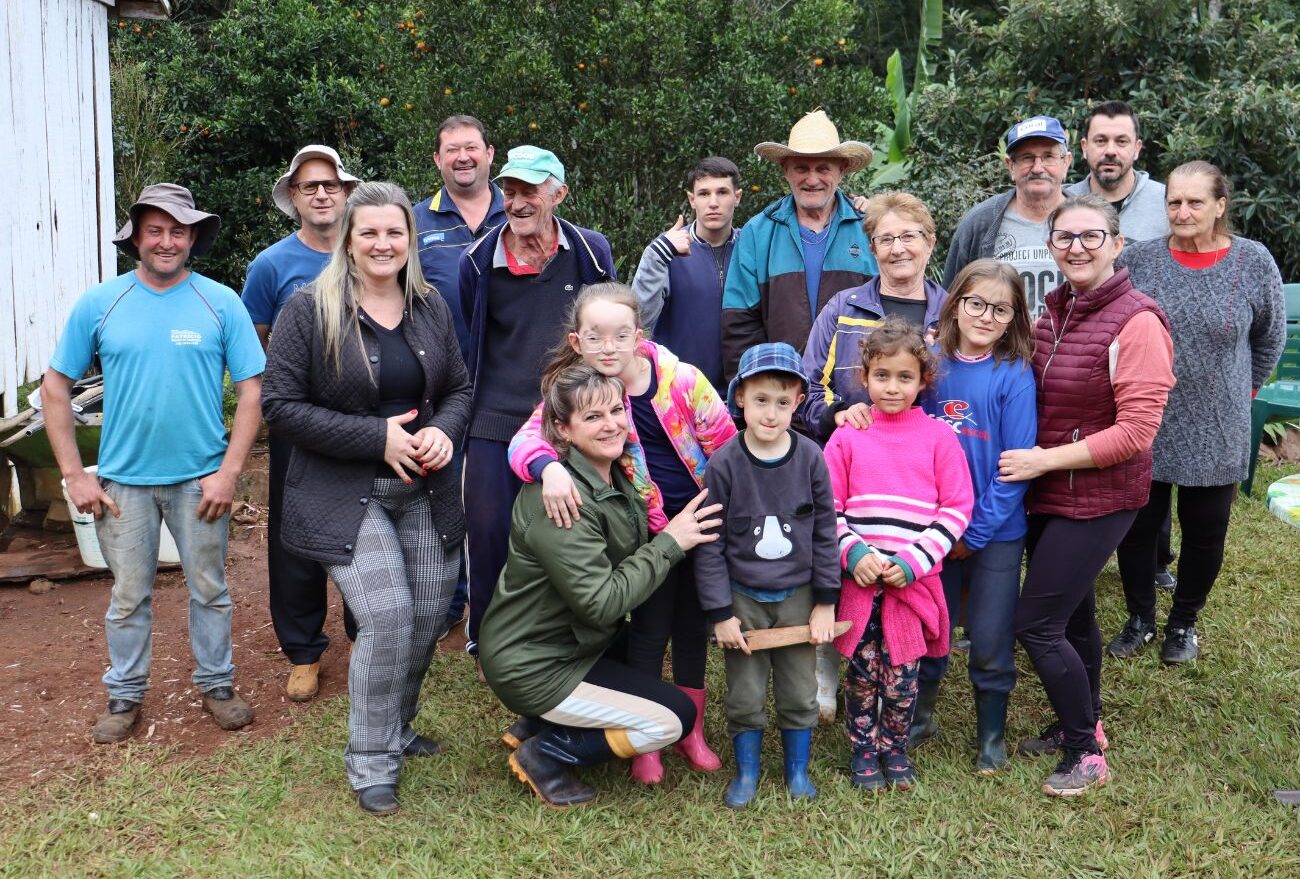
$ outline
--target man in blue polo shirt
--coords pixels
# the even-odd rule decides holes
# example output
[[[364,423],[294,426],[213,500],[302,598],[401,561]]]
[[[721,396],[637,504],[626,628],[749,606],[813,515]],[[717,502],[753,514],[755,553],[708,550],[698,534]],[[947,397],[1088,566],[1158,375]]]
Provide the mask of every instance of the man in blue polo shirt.
[[[483,123],[471,115],[453,115],[443,121],[437,130],[433,160],[443,181],[443,188],[414,206],[417,229],[416,239],[423,276],[443,297],[450,309],[462,357],[468,358],[469,328],[459,298],[459,261],[466,248],[489,230],[504,223],[506,219],[501,189],[489,179],[494,152]],[[466,554],[462,553],[461,569],[456,589],[443,628],[443,636],[464,618],[467,599]],[[463,450],[457,449],[452,464],[457,473],[463,468]]]
[[[103,678],[109,697],[108,708],[95,724],[93,736],[98,743],[120,742],[132,733],[148,683],[152,627],[152,589],[158,554],[160,521],[165,521],[177,544],[190,594],[189,629],[196,666],[193,677],[204,707],[224,730],[251,724],[254,710],[234,692],[231,641],[231,601],[224,574],[229,514],[236,482],[259,425],[261,376],[266,360],[248,315],[234,291],[186,268],[188,257],[208,252],[220,227],[219,217],[196,210],[189,190],[171,183],[146,187],[113,242],[139,262],[136,270],[90,289],[76,302],[41,385],[48,435],[74,507],[95,516],[99,546],[115,578],[105,624],[111,666]],[[75,442],[70,391],[97,355],[104,375],[103,417],[98,476],[85,471]],[[228,371],[239,399],[228,440],[223,421],[223,376]]]
[[[702,159],[687,176],[687,199],[696,218],[688,225],[681,216],[673,228],[655,238],[644,251],[631,286],[641,305],[643,323],[652,338],[700,370],[715,388],[724,388],[721,347],[722,295],[737,233],[732,220],[741,198],[738,169],[731,160],[715,156]]]
[[[274,205],[300,225],[298,229],[256,255],[248,267],[241,297],[265,350],[276,316],[293,295],[316,279],[329,260],[339,237],[346,199],[359,180],[344,170],[338,153],[326,145],[309,145],[296,152],[287,170],[272,187]],[[295,555],[284,549],[280,539],[281,509],[293,445],[273,433],[269,435],[269,497],[267,556],[270,616],[281,650],[292,666],[285,693],[292,701],[308,701],[318,693],[320,658],[330,642],[323,630],[328,611],[327,577],[321,564]],[[351,618],[347,617],[349,635],[356,631]]]

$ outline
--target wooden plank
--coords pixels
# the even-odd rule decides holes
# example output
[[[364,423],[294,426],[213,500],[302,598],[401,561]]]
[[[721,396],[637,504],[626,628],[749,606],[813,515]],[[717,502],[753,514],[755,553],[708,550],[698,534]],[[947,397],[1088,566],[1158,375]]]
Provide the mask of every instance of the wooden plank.
[[[0,557],[0,583],[25,583],[37,577],[45,577],[51,579],[63,579],[96,573],[107,574],[106,570],[89,567],[82,561],[74,537],[59,535],[38,546],[9,547]]]
[[[18,367],[15,301],[14,293],[17,270],[18,217],[16,208],[0,212],[0,393],[3,397],[3,417],[16,415],[20,404],[17,397]],[[8,86],[0,86],[0,167],[13,169],[13,179],[20,179],[17,158],[18,129],[15,104],[22,96],[17,76],[17,18],[30,14],[29,5],[0,3],[0,39],[3,43],[4,66],[0,70]]]
[[[98,281],[109,280],[117,275],[117,251],[111,240],[118,227],[115,203],[115,186],[110,84],[110,63],[107,9],[94,9],[91,45],[93,59],[90,100],[93,109],[94,137],[93,149],[96,211],[93,235],[98,249]]]

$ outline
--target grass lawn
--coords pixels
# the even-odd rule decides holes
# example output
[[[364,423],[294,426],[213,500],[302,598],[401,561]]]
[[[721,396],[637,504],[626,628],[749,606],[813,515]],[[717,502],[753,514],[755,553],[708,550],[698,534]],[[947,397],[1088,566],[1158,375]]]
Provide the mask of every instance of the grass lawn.
[[[1126,664],[1107,659],[1103,678],[1113,783],[1079,801],[1051,801],[1038,790],[1052,763],[1016,758],[999,778],[973,776],[973,715],[961,657],[954,661],[939,708],[943,732],[915,756],[921,783],[912,793],[865,796],[848,786],[846,742],[839,727],[818,729],[812,770],[821,795],[814,803],[791,803],[780,781],[779,739],[768,734],[760,796],[749,810],[732,814],[720,804],[729,769],[713,775],[691,774],[675,756],[666,757],[667,781],[655,791],[634,787],[618,763],[585,774],[603,793],[595,805],[565,813],[548,811],[509,774],[498,736],[512,718],[477,681],[465,656],[439,657],[431,670],[419,727],[446,740],[446,754],[408,764],[402,779],[402,812],[383,820],[359,812],[343,776],[340,754],[346,738],[346,700],[319,704],[300,724],[276,738],[185,764],[132,754],[112,775],[55,781],[9,798],[0,807],[0,876],[555,877],[655,876],[1110,877],[1300,877],[1300,812],[1271,798],[1273,788],[1300,786],[1300,532],[1270,517],[1258,497],[1237,502],[1225,565],[1201,626],[1202,658],[1189,668],[1164,669],[1154,648]],[[1043,692],[1022,657],[1022,680],[1012,700],[1009,740],[1035,732],[1049,719]],[[1126,615],[1113,564],[1099,583],[1103,634],[1113,636]],[[721,710],[709,713],[712,742],[721,743]],[[1282,470],[1260,467],[1257,496]],[[717,704],[721,662],[709,665]]]

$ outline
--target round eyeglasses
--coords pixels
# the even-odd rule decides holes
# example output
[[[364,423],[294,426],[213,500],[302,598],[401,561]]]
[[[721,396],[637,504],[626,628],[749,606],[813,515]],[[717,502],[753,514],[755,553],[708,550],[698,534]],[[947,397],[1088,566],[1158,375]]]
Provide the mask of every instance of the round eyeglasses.
[[[993,320],[1001,324],[1008,324],[1014,319],[1015,311],[1014,306],[1003,304],[993,305],[976,296],[970,295],[961,297],[961,301],[964,310],[970,317],[982,317],[991,307]]]
[[[586,353],[599,353],[605,350],[607,345],[615,351],[626,351],[635,348],[636,336],[635,332],[621,331],[613,335],[599,335],[592,333],[579,335],[580,348]]]

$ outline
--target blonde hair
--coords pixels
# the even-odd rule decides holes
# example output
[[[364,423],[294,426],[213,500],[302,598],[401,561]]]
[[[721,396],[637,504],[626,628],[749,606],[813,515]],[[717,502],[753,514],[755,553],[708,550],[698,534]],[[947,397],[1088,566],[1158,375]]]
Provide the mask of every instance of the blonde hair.
[[[983,281],[999,284],[1011,294],[1013,313],[1013,319],[992,350],[996,362],[1019,359],[1026,363],[1032,360],[1033,353],[1032,324],[1026,299],[1023,280],[1018,271],[1011,265],[994,259],[985,258],[973,261],[965,266],[956,276],[940,311],[937,338],[942,354],[953,358],[958,350],[960,334],[957,315],[961,299],[970,293],[974,286]]]
[[[541,383],[543,396],[546,396],[548,384],[563,370],[583,363],[580,353],[574,350],[568,339],[569,334],[579,333],[583,312],[588,304],[597,301],[606,301],[625,306],[632,311],[635,330],[642,330],[642,321],[639,301],[629,287],[617,282],[601,282],[582,287],[571,306],[560,339],[551,352],[551,360],[544,370]]]
[[[396,206],[402,210],[408,234],[407,262],[399,270],[397,281],[404,295],[406,309],[409,313],[415,301],[424,297],[429,289],[419,268],[414,215],[408,198],[401,188],[391,182],[360,182],[346,200],[340,231],[329,262],[313,284],[316,318],[322,333],[326,358],[331,359],[337,375],[342,372],[342,354],[345,335],[354,336],[368,372],[375,378],[370,362],[364,355],[359,316],[360,277],[354,261],[348,251],[350,237],[358,208]]]
[[[936,235],[936,227],[932,216],[925,204],[917,197],[909,193],[898,191],[886,191],[873,196],[868,200],[864,213],[863,228],[869,238],[874,235],[875,229],[883,218],[890,213],[895,213],[902,217],[918,223],[928,239],[933,242]]]

